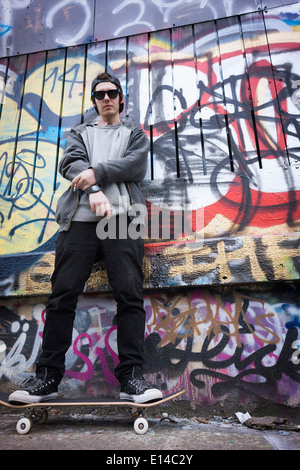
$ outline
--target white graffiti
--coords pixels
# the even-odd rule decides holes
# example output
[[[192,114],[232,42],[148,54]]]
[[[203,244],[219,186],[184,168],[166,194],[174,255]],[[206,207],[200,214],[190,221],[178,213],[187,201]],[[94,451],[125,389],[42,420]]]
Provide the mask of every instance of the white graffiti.
[[[56,43],[66,46],[70,46],[78,43],[86,34],[88,30],[90,24],[91,14],[90,8],[88,4],[88,0],[62,0],[61,2],[53,6],[53,8],[47,13],[46,18],[46,27],[50,29],[54,24],[54,18],[57,13],[62,9],[68,5],[72,5],[77,4],[83,9],[84,14],[84,18],[82,26],[73,36],[65,37],[62,36],[55,39]]]
[[[0,43],[0,52],[1,56],[6,56],[7,49],[12,33],[11,26],[13,22],[13,17],[12,19],[14,9],[20,9],[25,8],[29,6],[32,0],[2,0],[0,7],[0,16],[2,25],[6,27],[6,31],[4,35],[3,33],[2,40]]]
[[[133,4],[137,4],[140,8],[140,11],[137,17],[131,22],[129,22],[123,25],[114,32],[114,36],[119,36],[122,31],[126,29],[130,32],[130,27],[134,25],[143,25],[147,27],[151,30],[155,29],[153,25],[150,23],[142,20],[143,14],[144,16],[145,8],[144,1],[142,0],[125,0],[125,1],[113,10],[112,12],[114,15],[118,13],[124,8],[129,5]]]
[[[296,349],[296,351],[292,354],[291,359],[294,364],[300,364],[300,341],[298,340],[297,340],[293,342],[292,347],[294,349]]]
[[[1,0],[0,5],[0,57],[4,57],[56,48],[58,46],[73,46],[90,42],[94,40],[99,41],[110,39],[122,35],[133,35],[143,32],[156,31],[166,27],[180,26],[191,23],[217,18],[222,18],[239,13],[244,13],[262,10],[261,0],[245,0],[241,3],[237,0],[224,0],[212,3],[207,0],[153,0],[149,1],[141,0],[115,0],[111,2],[84,0],[56,0],[52,2],[45,0]]]
[[[169,17],[172,10],[177,7],[182,5],[183,4],[188,4],[186,5],[193,3],[194,0],[186,0],[184,1],[180,0],[176,0],[169,2],[167,2],[163,0],[152,0],[152,3],[158,7],[160,11],[160,12],[163,16],[163,20],[166,24],[169,20]],[[202,8],[202,5],[200,5],[200,8]],[[203,0],[206,1],[208,0]]]
[[[7,354],[5,344],[0,344],[0,352],[2,361],[0,367],[0,379],[3,377],[15,381],[18,376],[18,381],[22,382],[28,375],[27,371],[34,365],[40,348],[41,340],[41,334],[43,326],[41,321],[37,330],[29,358],[26,358],[24,352],[24,348],[27,338],[27,334],[29,327],[29,323],[24,323],[22,327],[20,322],[15,322],[12,326],[12,333],[19,334],[17,339],[13,346]],[[21,329],[21,332],[17,331]]]

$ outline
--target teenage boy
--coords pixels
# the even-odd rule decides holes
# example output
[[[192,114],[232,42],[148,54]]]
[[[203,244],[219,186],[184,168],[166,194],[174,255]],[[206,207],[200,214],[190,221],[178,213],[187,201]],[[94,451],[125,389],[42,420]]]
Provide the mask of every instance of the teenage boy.
[[[71,130],[68,140],[68,145],[59,166],[61,175],[70,181],[70,187],[58,201],[56,217],[59,227],[56,249],[55,269],[52,278],[52,292],[46,310],[46,317],[43,334],[42,350],[36,366],[36,374],[21,384],[21,388],[10,395],[8,400],[26,403],[32,403],[54,398],[58,395],[58,386],[65,372],[65,355],[72,342],[72,333],[78,296],[82,293],[96,261],[102,258],[105,262],[108,278],[117,306],[117,341],[119,361],[114,373],[121,385],[120,398],[140,403],[162,398],[162,392],[147,382],[143,375],[142,368],[145,361],[144,348],[145,314],[143,303],[143,273],[142,269],[144,244],[142,237],[124,237],[124,223],[126,230],[133,221],[130,210],[134,204],[145,207],[145,202],[139,184],[145,176],[149,141],[140,127],[133,127],[121,122],[120,117],[124,104],[123,92],[118,78],[103,72],[92,81],[91,98],[99,117],[95,124],[83,124]],[[112,237],[99,236],[97,225],[104,217],[115,220],[116,231]]]

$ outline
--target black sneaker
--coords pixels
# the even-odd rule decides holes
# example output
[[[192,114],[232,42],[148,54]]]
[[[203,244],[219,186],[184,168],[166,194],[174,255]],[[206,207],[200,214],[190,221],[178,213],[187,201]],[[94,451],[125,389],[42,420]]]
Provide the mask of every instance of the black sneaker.
[[[142,376],[130,378],[121,388],[120,395],[120,399],[132,401],[139,404],[146,403],[151,401],[155,401],[163,398],[162,392],[157,388],[152,385]]]
[[[12,403],[28,404],[41,402],[56,398],[58,395],[58,388],[59,382],[55,377],[43,379],[32,376],[24,381],[21,385],[19,390],[14,391],[9,397],[9,402]]]

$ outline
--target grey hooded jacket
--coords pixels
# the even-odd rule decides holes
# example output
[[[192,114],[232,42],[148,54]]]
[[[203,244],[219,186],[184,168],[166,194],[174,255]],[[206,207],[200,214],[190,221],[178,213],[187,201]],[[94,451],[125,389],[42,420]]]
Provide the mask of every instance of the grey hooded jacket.
[[[147,137],[143,130],[139,127],[133,127],[125,154],[121,159],[98,163],[93,167],[97,184],[103,184],[124,182],[127,188],[130,200],[131,206],[135,204],[142,205],[146,210],[144,198],[140,188],[140,183],[143,179],[146,173],[147,165],[147,158],[149,147],[149,142]],[[59,164],[59,172],[65,178],[71,181],[81,172],[91,167],[87,150],[82,137],[84,130],[89,124],[83,124],[71,129],[68,139],[68,145]],[[77,189],[75,192],[70,186],[62,195],[58,201],[56,213],[56,220],[60,227],[59,231],[68,231],[73,217],[77,209],[82,191]],[[127,123],[123,125],[130,127]]]

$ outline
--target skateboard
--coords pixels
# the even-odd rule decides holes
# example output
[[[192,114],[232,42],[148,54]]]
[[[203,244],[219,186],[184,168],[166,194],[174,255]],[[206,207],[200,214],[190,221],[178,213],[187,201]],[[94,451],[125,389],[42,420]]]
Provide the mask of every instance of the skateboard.
[[[53,400],[44,401],[38,403],[24,404],[8,402],[8,398],[6,394],[0,393],[0,405],[10,408],[17,409],[18,411],[22,410],[22,414],[16,426],[16,430],[18,434],[27,434],[34,423],[44,424],[48,417],[48,410],[60,407],[106,407],[128,407],[134,420],[134,429],[137,434],[144,434],[147,432],[149,425],[146,415],[146,410],[151,407],[158,406],[182,395],[186,390],[181,391],[168,395],[158,400],[140,404],[130,401],[114,399],[114,398],[83,398],[78,399],[62,398],[59,397]],[[166,412],[161,419],[167,419],[173,421]]]

